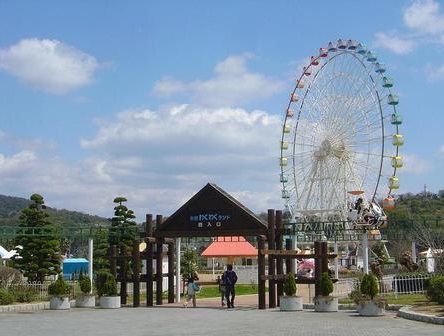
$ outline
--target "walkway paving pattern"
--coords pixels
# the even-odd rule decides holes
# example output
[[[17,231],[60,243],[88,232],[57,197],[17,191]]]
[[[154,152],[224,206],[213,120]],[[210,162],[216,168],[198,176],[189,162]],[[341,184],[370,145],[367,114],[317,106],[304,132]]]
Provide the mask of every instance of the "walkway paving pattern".
[[[339,336],[404,336],[408,335],[423,336],[444,336],[444,326],[434,325],[397,318],[392,312],[383,317],[367,318],[357,316],[354,312],[345,311],[336,313],[315,313],[311,311],[295,312],[281,312],[277,310],[268,310],[262,311],[245,307],[232,310],[217,308],[189,308],[163,307],[161,308],[124,308],[116,310],[86,309],[71,309],[71,311],[43,311],[32,313],[6,313],[0,314],[0,336],[27,336],[31,335],[36,336],[80,335],[84,336],[103,335],[111,336],[116,335],[146,336],[151,335],[189,335],[193,336],[208,335],[227,335],[231,336],[266,335]]]

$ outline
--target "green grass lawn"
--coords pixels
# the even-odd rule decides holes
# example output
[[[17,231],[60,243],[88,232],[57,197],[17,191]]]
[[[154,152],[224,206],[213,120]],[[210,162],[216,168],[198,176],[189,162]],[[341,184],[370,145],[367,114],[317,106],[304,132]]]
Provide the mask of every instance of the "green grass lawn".
[[[428,301],[424,294],[403,294],[396,297],[393,295],[387,295],[383,296],[389,305],[390,304],[405,305],[409,305],[426,302]],[[339,303],[345,304],[349,304],[354,303],[351,299],[347,298],[345,299],[341,299],[340,298]]]
[[[201,290],[197,295],[197,298],[207,298],[220,297],[220,293],[218,289],[218,286],[203,286]],[[257,294],[258,293],[258,289],[257,285],[248,285],[238,284],[240,285],[236,285],[236,296],[241,295]]]

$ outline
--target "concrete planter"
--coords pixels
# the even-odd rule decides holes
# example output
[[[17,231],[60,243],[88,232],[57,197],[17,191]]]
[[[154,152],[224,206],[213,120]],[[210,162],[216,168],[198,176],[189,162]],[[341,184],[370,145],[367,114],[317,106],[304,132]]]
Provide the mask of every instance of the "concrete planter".
[[[54,296],[50,298],[50,309],[53,310],[69,310],[70,308],[70,302],[69,297],[62,297]]]
[[[315,307],[314,305],[314,308],[315,312],[337,312],[338,310],[338,298],[330,296],[322,297],[324,296],[318,296],[314,298]]]
[[[95,296],[93,295],[86,295],[76,298],[76,307],[83,308],[94,308],[95,306]]]
[[[361,316],[383,316],[385,313],[385,306],[384,302],[366,301],[361,303],[357,306],[357,310]]]
[[[116,309],[121,307],[121,303],[120,296],[102,296],[99,301],[100,305],[101,308],[110,309]]]
[[[280,296],[280,310],[283,311],[299,311],[303,310],[303,299],[302,297],[294,296]]]

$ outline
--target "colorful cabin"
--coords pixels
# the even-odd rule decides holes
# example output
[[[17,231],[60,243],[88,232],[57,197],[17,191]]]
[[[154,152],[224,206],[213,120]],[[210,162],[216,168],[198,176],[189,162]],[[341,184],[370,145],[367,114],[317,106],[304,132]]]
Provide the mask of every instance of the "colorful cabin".
[[[394,197],[390,196],[387,196],[383,201],[383,209],[386,210],[391,210],[395,208],[395,201]]]
[[[283,129],[283,133],[287,134],[290,133],[291,129],[290,126],[286,124],[287,125],[284,125]]]
[[[396,176],[393,176],[389,178],[389,184],[388,182],[389,189],[399,189],[400,185],[399,180]]]
[[[294,116],[294,110],[290,109],[287,109],[287,111],[286,116],[290,118]]]
[[[286,141],[281,141],[281,149],[283,150],[287,150],[289,146],[289,143]]]
[[[329,52],[333,52],[337,51],[336,44],[332,43],[334,42],[329,42],[328,47],[327,47]]]
[[[388,99],[388,104],[391,105],[397,105],[399,103],[399,99],[397,95],[391,94],[389,94]]]
[[[392,144],[395,146],[402,146],[404,143],[404,138],[402,134],[394,134],[392,138]]]
[[[284,189],[283,191],[282,189],[282,198],[285,199],[289,199],[290,197],[289,193],[288,191]]]
[[[290,96],[291,103],[292,102],[297,102],[299,99],[297,94],[296,93],[292,93]]]
[[[308,67],[304,67],[303,69],[305,77],[306,76],[310,76],[311,74],[311,69]]]
[[[402,124],[402,116],[396,112],[392,114],[391,119],[391,124],[395,125],[399,125]]]
[[[297,80],[296,83],[296,87],[299,88],[304,88],[304,82],[301,80]]]
[[[280,166],[283,167],[287,166],[288,162],[288,159],[285,157],[281,157],[280,160]]]
[[[375,65],[375,72],[378,73],[384,73],[386,71],[385,67],[382,63],[376,62]]]
[[[382,82],[383,80],[383,87],[388,88],[392,87],[393,85],[393,80],[391,78],[387,77],[383,77]]]
[[[319,61],[317,57],[311,56],[311,64],[315,66],[319,65]]]
[[[337,41],[337,45],[338,49],[342,49],[343,50],[347,48],[347,42],[344,40],[340,39]]]
[[[367,61],[371,62],[375,62],[377,59],[376,55],[373,52],[369,51],[368,50],[366,57]]]
[[[396,156],[392,157],[392,159],[391,164],[393,168],[401,168],[403,165],[403,161],[401,156]]]
[[[288,179],[286,175],[282,174],[280,174],[280,181],[281,183],[285,183],[288,182]]]
[[[319,51],[319,56],[322,57],[326,57],[328,56],[328,52],[327,48],[320,48]]]
[[[367,53],[367,49],[365,45],[360,43],[359,43],[357,47],[357,52],[358,54],[365,55]]]

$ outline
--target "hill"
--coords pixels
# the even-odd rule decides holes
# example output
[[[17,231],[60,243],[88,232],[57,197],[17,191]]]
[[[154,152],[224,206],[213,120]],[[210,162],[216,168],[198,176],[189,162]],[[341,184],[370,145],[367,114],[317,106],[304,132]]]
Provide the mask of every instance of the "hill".
[[[99,216],[91,215],[76,211],[70,211],[64,209],[60,210],[48,207],[47,210],[50,215],[51,220],[55,225],[72,226],[83,225],[87,226],[96,225],[109,225],[110,223],[108,219]],[[0,195],[0,225],[19,225],[19,217],[22,209],[28,206],[31,202],[28,200],[23,198],[10,196]]]

